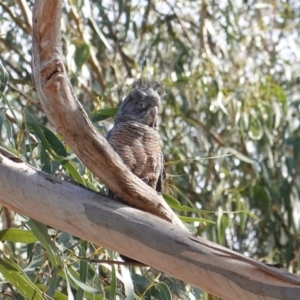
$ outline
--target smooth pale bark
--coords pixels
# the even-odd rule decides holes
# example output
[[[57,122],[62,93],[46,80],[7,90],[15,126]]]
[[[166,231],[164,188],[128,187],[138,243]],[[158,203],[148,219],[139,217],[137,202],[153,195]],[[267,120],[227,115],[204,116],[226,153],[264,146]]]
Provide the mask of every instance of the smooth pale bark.
[[[132,208],[74,184],[61,180],[37,170],[32,167],[9,155],[0,149],[0,200],[1,204],[29,217],[103,246],[110,248],[147,264],[201,288],[224,299],[234,300],[249,299],[279,299],[294,300],[299,299],[300,291],[300,278],[296,276],[268,266],[238,254],[232,251],[194,236],[179,227],[148,213]]]
[[[177,216],[166,203],[163,197],[141,180],[129,171],[120,158],[114,151],[103,136],[96,131],[79,101],[77,100],[67,75],[63,61],[61,46],[60,23],[61,16],[62,0],[52,0],[50,1],[43,0],[35,2],[33,13],[33,74],[34,82],[40,98],[43,109],[49,120],[56,129],[84,164],[104,183],[120,198],[132,206],[156,215],[186,230],[187,230]]]

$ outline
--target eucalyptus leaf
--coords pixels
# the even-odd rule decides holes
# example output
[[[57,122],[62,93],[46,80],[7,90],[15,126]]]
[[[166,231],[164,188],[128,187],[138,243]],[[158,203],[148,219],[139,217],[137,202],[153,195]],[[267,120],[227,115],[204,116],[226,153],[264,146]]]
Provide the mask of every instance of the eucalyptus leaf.
[[[34,243],[38,241],[37,237],[34,235],[32,231],[18,228],[9,228],[11,229],[7,229],[0,231],[0,240],[3,241],[7,241],[23,243],[28,244]]]

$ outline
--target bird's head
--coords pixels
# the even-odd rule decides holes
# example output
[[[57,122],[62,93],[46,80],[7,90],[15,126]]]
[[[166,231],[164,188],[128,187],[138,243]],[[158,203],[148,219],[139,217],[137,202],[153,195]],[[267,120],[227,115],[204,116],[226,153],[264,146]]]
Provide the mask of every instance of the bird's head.
[[[159,83],[154,81],[148,81],[138,80],[132,85],[132,89],[128,96],[124,99],[118,112],[115,121],[116,123],[123,122],[134,121],[157,129],[158,121],[158,111],[160,107],[161,103],[161,99],[158,92]]]

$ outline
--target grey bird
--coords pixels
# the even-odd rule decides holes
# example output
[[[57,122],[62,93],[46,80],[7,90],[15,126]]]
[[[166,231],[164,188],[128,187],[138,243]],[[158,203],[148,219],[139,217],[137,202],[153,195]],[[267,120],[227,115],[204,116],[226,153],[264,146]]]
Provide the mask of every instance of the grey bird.
[[[159,141],[158,126],[158,112],[161,105],[161,98],[158,93],[159,84],[155,81],[148,81],[138,80],[132,86],[132,90],[122,103],[115,119],[114,127],[108,133],[106,137],[109,143],[122,159],[124,163],[134,174],[145,182],[150,186],[159,192],[162,192],[163,182],[165,176],[164,167],[164,160]],[[111,191],[109,191],[109,196],[114,197]]]

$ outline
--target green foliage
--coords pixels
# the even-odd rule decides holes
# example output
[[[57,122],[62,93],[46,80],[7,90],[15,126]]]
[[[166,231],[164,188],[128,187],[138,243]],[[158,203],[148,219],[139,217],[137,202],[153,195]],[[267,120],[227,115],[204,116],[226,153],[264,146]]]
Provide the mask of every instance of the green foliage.
[[[300,51],[299,47],[300,7],[297,1],[266,1],[262,3],[255,1],[185,1],[181,0],[158,2],[148,0],[144,2],[87,0],[69,2],[63,11],[62,36],[66,67],[76,95],[86,110],[94,125],[104,135],[111,125],[120,103],[134,79],[141,76],[161,79],[165,94],[161,115],[160,130],[166,163],[167,181],[164,198],[196,234],[245,254],[270,262],[285,262],[290,271],[298,272],[299,268],[300,230],[299,171],[300,158],[299,85]],[[154,270],[134,270],[93,262],[102,258],[117,258],[115,254],[69,235],[46,227],[33,221],[22,220],[6,209],[2,209],[2,224],[10,227],[0,232],[0,239],[3,243],[0,266],[2,291],[9,291],[17,300],[45,293],[54,299],[65,299],[72,293],[76,299],[125,299],[126,295],[136,299],[169,299],[177,297],[181,299],[206,299],[204,294],[171,278],[167,280]],[[68,177],[92,189],[104,192],[104,188],[76,157],[58,134],[53,132],[42,110],[31,79],[31,31],[23,1],[8,1],[0,3],[0,144],[38,168],[60,177]],[[31,8],[32,0],[26,3]]]
[[[3,93],[8,81],[9,76],[7,71],[4,67],[0,59],[0,92]]]
[[[38,289],[38,288],[30,279],[25,273],[19,265],[17,264],[11,259],[5,256],[3,256],[0,260],[0,271],[1,273],[5,278],[8,282],[17,287],[24,297],[28,299],[35,299],[42,300],[43,298],[42,292]]]
[[[3,241],[7,241],[14,242],[14,243],[18,242],[26,244],[31,244],[37,242],[38,240],[32,231],[28,230],[25,230],[17,228],[9,228],[11,229],[7,229],[0,231],[0,240]]]

